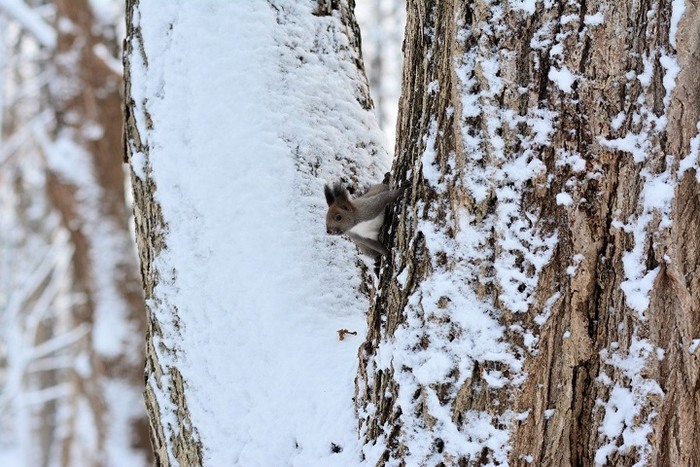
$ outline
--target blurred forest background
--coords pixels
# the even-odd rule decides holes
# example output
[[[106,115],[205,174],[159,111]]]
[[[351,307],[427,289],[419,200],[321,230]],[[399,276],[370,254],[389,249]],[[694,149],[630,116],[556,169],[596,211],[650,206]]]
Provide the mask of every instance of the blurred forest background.
[[[121,155],[122,137],[122,78],[120,52],[124,31],[122,5],[115,1],[64,0],[51,2],[0,1],[2,87],[2,143],[0,147],[0,333],[0,465],[148,465],[150,445],[141,399],[145,315],[134,245],[128,222],[130,214]]]
[[[142,397],[145,314],[131,221],[130,190],[122,157],[122,43],[124,35],[124,4],[117,0],[0,0],[0,67],[2,71],[0,157],[0,466],[149,465],[152,457]],[[393,149],[401,70],[401,45],[406,9],[402,0],[358,0],[357,14],[363,33],[363,49],[379,122],[386,133],[388,151]]]

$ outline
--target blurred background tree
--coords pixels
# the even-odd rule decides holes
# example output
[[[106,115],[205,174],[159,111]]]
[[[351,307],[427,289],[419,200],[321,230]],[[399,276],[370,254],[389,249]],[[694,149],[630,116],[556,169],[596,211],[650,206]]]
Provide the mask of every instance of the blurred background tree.
[[[152,458],[142,397],[145,313],[131,231],[122,160],[122,135],[120,39],[123,35],[123,5],[113,0],[72,0],[36,1],[0,0],[0,66],[2,70],[2,128],[0,150],[0,465],[147,465]]]
[[[356,0],[356,17],[362,33],[362,50],[367,76],[370,83],[370,89],[379,126],[386,136],[386,147],[389,152],[393,152],[396,136],[396,124],[398,112],[398,101],[401,93],[402,53],[402,47],[406,18],[406,0]]]

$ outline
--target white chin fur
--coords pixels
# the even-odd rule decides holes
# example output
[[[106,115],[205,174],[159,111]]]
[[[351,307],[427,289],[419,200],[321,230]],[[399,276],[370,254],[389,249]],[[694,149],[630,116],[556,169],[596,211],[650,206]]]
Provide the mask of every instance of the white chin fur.
[[[350,231],[351,232],[365,238],[369,238],[374,240],[378,240],[379,231],[383,223],[384,217],[383,213],[371,220],[359,223],[353,227]]]

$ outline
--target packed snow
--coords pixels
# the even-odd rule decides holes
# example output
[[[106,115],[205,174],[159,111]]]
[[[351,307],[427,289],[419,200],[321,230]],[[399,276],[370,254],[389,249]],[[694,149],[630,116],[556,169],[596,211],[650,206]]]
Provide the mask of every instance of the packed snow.
[[[562,66],[561,69],[551,68],[548,75],[548,78],[555,83],[558,88],[565,93],[571,93],[573,89],[572,87],[577,78],[566,66]]]
[[[639,465],[646,465],[652,449],[646,437],[653,431],[652,422],[657,414],[654,410],[648,411],[647,407],[651,398],[663,396],[663,392],[657,382],[644,376],[644,370],[648,365],[648,359],[658,359],[659,351],[645,339],[641,338],[635,333],[626,355],[616,349],[601,351],[601,357],[608,366],[622,376],[612,380],[603,370],[598,379],[613,388],[607,401],[595,401],[604,409],[605,414],[599,430],[605,442],[596,452],[595,459],[596,465],[606,465],[607,458],[614,452],[626,452],[636,449],[639,457]]]
[[[255,465],[344,466],[361,463],[353,396],[358,347],[364,334],[368,299],[358,291],[360,284],[355,247],[345,239],[326,235],[323,223],[325,208],[322,185],[343,178],[363,187],[380,179],[388,168],[388,156],[380,144],[382,138],[370,109],[363,109],[360,101],[366,91],[353,62],[356,55],[337,16],[313,15],[314,2],[283,1],[269,2],[171,1],[141,1],[134,18],[143,35],[143,44],[135,43],[132,74],[141,138],[145,140],[151,154],[137,155],[132,162],[137,177],[152,176],[166,224],[166,248],[155,261],[163,276],[150,307],[164,328],[163,345],[176,351],[159,355],[163,366],[177,365],[186,380],[186,395],[194,426],[203,445],[206,465]],[[342,328],[358,332],[340,341],[336,331]],[[160,394],[161,411],[170,407],[167,394]],[[143,111],[150,113],[154,128],[148,130]],[[137,52],[142,44],[146,58]]]

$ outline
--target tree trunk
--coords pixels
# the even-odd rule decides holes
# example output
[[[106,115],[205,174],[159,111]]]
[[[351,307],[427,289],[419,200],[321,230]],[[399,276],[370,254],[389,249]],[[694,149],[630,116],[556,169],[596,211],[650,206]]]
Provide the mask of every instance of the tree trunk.
[[[250,414],[269,414],[255,402],[260,394],[248,386],[253,377],[237,377],[250,365],[271,379],[260,391],[282,386],[291,394],[298,390],[305,394],[286,405],[297,406],[318,397],[309,381],[287,387],[289,367],[276,372],[277,362],[291,356],[296,359],[294,374],[308,365],[299,347],[285,352],[285,345],[292,337],[313,343],[318,336],[298,323],[315,324],[336,348],[335,331],[317,324],[338,312],[359,317],[367,304],[366,297],[357,291],[358,277],[348,241],[330,246],[323,224],[323,183],[342,182],[361,185],[379,179],[389,166],[381,146],[359,50],[359,36],[350,1],[177,3],[165,12],[146,1],[128,1],[125,76],[126,153],[132,169],[137,240],[148,310],[146,402],[157,465],[225,465],[230,463],[280,465],[309,451],[326,433],[304,439],[305,431],[296,428],[276,438],[289,424],[309,427],[312,414],[294,415],[294,407],[283,407],[262,436],[254,436],[261,418]],[[313,454],[315,463],[322,456],[352,456],[354,451],[332,441]],[[351,378],[346,402],[349,434],[354,434]],[[347,357],[342,363],[354,374],[351,342],[346,340]],[[217,34],[200,36],[196,21],[205,21]],[[334,407],[322,416],[336,418],[344,408]],[[287,401],[268,399],[262,405],[273,408]],[[299,302],[298,293],[312,285],[312,291]],[[316,382],[336,370],[328,368],[317,375]],[[262,345],[270,335],[276,336],[271,345]],[[182,209],[191,210],[184,217],[177,214]],[[193,242],[179,241],[185,233]],[[180,73],[192,79],[178,81]]]
[[[3,128],[0,227],[3,240],[0,267],[3,283],[0,304],[4,342],[1,378],[0,417],[16,431],[13,438],[0,426],[3,443],[12,446],[5,462],[36,465],[115,465],[125,462],[135,466],[147,464],[151,456],[140,388],[142,384],[144,311],[124,189],[125,173],[121,158],[121,70],[114,57],[118,55],[117,22],[95,14],[88,1],[39,2],[44,8],[33,8],[21,1],[1,5],[3,46],[13,44],[3,55]]]
[[[140,397],[144,356],[143,333],[145,326],[145,310],[131,234],[125,192],[125,173],[119,149],[122,141],[120,84],[122,77],[116,61],[118,43],[115,25],[100,24],[88,1],[58,0],[56,4],[57,20],[57,39],[54,54],[55,78],[49,87],[49,97],[55,111],[56,129],[46,153],[50,168],[47,189],[69,232],[75,249],[73,264],[76,290],[85,296],[76,307],[74,319],[78,325],[87,324],[91,331],[80,344],[90,354],[89,373],[76,373],[72,380],[75,396],[72,401],[74,415],[69,419],[60,450],[64,465],[71,465],[78,461],[94,465],[123,462],[125,458],[138,464],[151,459],[146,419]],[[95,440],[85,440],[85,422],[94,426]],[[86,406],[90,408],[90,418],[84,418]],[[72,174],[65,167],[72,164]]]
[[[149,432],[156,466],[169,466],[174,459],[181,465],[202,465],[202,445],[192,425],[184,392],[184,383],[182,375],[176,366],[162,366],[160,353],[165,353],[168,357],[175,358],[175,350],[163,347],[158,350],[157,341],[163,337],[163,332],[154,312],[154,290],[160,275],[154,266],[154,260],[166,245],[163,234],[166,228],[159,203],[155,199],[156,185],[148,175],[144,178],[136,176],[132,169],[131,180],[134,198],[134,218],[136,226],[136,239],[140,258],[142,285],[147,305],[148,317],[146,340],[146,365],[145,369],[146,383],[144,397],[150,428]],[[128,163],[136,152],[148,156],[149,150],[140,134],[136,118],[145,118],[149,129],[153,124],[147,112],[143,115],[138,115],[132,92],[132,62],[135,56],[147,63],[140,27],[133,21],[139,5],[139,0],[127,0],[126,14],[127,34],[124,53],[124,110],[125,126],[124,141],[125,159]],[[173,426],[162,418],[174,416],[177,425]],[[179,316],[172,309],[174,326],[179,326]]]
[[[391,230],[395,242],[394,263],[383,270],[380,289],[369,313],[368,338],[362,350],[357,388],[362,436],[383,449],[380,465],[398,461],[405,465],[472,465],[485,463],[519,465],[700,465],[700,283],[698,137],[700,110],[700,15],[697,2],[584,2],[449,2],[411,1],[408,5],[403,86],[393,178],[411,182],[404,202],[396,212]]]

